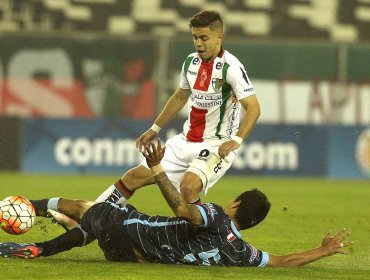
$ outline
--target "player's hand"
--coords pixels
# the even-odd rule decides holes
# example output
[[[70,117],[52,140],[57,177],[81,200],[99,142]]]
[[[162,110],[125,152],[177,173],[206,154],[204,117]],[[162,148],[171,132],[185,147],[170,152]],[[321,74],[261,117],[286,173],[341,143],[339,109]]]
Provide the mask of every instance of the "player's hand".
[[[136,146],[139,151],[139,152],[143,153],[141,152],[145,151],[145,147],[149,147],[149,146],[151,142],[157,134],[156,132],[151,129],[149,129],[139,137],[136,141]]]
[[[228,156],[230,152],[239,148],[240,144],[233,140],[229,140],[221,145],[218,150],[218,153],[221,158],[224,158]]]
[[[328,257],[329,256],[333,255],[337,253],[345,254],[344,248],[352,245],[354,243],[351,241],[344,241],[348,238],[347,237],[352,233],[346,229],[342,229],[337,233],[333,236],[330,236],[330,233],[328,232],[322,241],[321,247],[324,248],[327,253]]]
[[[153,143],[152,143],[148,146],[145,147],[145,151],[142,153],[145,158],[149,168],[150,168],[159,164],[163,157],[165,152],[165,147],[162,148],[160,139],[157,139],[157,146]]]

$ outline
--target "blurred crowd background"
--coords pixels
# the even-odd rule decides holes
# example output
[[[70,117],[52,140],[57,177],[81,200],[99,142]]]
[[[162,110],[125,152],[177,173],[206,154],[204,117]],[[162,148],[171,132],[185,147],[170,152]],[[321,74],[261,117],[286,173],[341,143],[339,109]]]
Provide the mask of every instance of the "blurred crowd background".
[[[261,103],[262,113],[259,123],[262,131],[255,136],[271,134],[263,147],[252,153],[242,153],[247,163],[240,163],[240,171],[257,157],[263,164],[255,170],[271,170],[267,162],[268,154],[268,143],[285,141],[298,142],[296,135],[304,135],[307,142],[301,143],[303,155],[311,145],[323,146],[318,155],[323,157],[325,166],[316,166],[317,172],[309,171],[315,163],[313,154],[308,161],[314,162],[298,174],[339,176],[349,166],[357,170],[344,177],[363,177],[370,173],[370,100],[370,0],[130,0],[0,0],[0,148],[0,168],[33,171],[47,170],[57,153],[55,146],[63,131],[72,138],[114,137],[123,136],[104,134],[108,130],[105,124],[95,133],[74,133],[83,129],[76,127],[79,122],[92,120],[95,125],[107,119],[132,124],[142,132],[151,123],[177,85],[182,64],[187,55],[194,51],[188,20],[193,14],[206,9],[219,10],[225,23],[225,48],[238,57],[245,66]],[[82,155],[90,159],[84,166],[93,164],[94,152],[87,153],[85,148],[76,148],[75,156],[66,161],[56,160],[59,167],[50,171],[62,172],[69,169],[65,167],[74,164],[78,167],[70,170],[85,171],[72,159]],[[292,131],[296,138],[281,139],[275,135],[287,135],[287,131]],[[19,143],[7,157],[4,151],[15,142]],[[294,160],[288,165],[289,175],[295,175]],[[126,136],[134,139],[140,131],[131,132]],[[62,127],[58,132],[50,132],[50,127]],[[50,157],[46,156],[46,146],[51,150]],[[334,163],[339,161],[345,164],[339,168]],[[296,162],[308,160],[300,155]],[[332,145],[330,139],[340,139]],[[65,153],[72,153],[70,148],[65,148]],[[309,142],[310,137],[320,142]],[[38,138],[46,134],[47,140]],[[347,161],[349,154],[354,159]]]
[[[370,39],[369,29],[370,5],[368,0],[263,0],[145,0],[9,0],[3,0],[0,5],[1,13],[1,31],[12,32],[64,33],[64,35],[87,32],[109,34],[116,34],[124,36],[138,35],[151,36],[168,36],[173,37],[188,36],[188,19],[194,14],[202,10],[217,10],[222,14],[227,27],[227,35],[245,38],[274,38],[281,39],[286,38],[321,39],[329,41],[340,41],[352,42]]]

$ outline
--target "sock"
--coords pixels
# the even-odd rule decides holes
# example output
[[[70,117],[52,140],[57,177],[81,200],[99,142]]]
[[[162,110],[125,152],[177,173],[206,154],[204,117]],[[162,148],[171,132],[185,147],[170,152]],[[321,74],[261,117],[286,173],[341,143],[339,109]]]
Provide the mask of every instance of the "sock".
[[[80,247],[84,244],[85,240],[85,236],[80,228],[77,227],[51,240],[45,242],[35,243],[34,244],[38,247],[42,249],[40,255],[41,256],[49,256],[65,251],[67,251],[75,247]]]
[[[128,200],[134,193],[134,191],[129,190],[126,185],[125,185],[121,179],[119,179],[114,185],[120,192],[125,199]]]
[[[34,207],[35,208],[36,216],[41,216],[45,217],[47,214],[47,210],[48,210],[47,206],[49,199],[43,199],[41,200],[30,200],[30,201]]]
[[[201,202],[201,200],[199,196],[197,199],[192,202],[188,203],[190,204],[199,205],[203,204]]]
[[[132,196],[134,192],[129,190],[124,184],[122,180],[118,180],[115,184],[112,185],[98,197],[95,201],[98,202],[104,202],[119,203],[123,204]]]
[[[47,204],[47,209],[50,209],[58,212],[58,203],[60,199],[60,197],[56,197],[58,198],[50,198]]]
[[[103,192],[95,201],[98,202],[106,202],[117,203],[117,201],[123,197],[121,193],[118,191],[114,185],[111,185],[108,189]]]

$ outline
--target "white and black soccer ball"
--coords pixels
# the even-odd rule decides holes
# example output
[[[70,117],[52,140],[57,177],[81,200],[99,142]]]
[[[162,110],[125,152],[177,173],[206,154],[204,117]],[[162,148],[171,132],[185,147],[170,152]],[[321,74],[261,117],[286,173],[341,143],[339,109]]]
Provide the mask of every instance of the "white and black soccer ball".
[[[17,195],[13,195],[15,196],[10,196],[0,201],[0,224],[2,229],[7,233],[16,235],[25,233],[31,228],[34,222],[36,214],[35,213],[35,209],[31,202],[25,198]]]

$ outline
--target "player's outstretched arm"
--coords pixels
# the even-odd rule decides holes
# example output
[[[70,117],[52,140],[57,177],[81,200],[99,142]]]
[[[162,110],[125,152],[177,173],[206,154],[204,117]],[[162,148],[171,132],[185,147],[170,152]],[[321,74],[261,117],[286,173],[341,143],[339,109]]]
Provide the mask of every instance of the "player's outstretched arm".
[[[201,225],[203,221],[201,214],[197,206],[191,204],[187,204],[181,193],[179,193],[169,180],[166,174],[160,164],[160,162],[164,155],[165,149],[161,147],[159,138],[156,145],[152,143],[150,147],[146,147],[146,150],[143,154],[146,159],[148,165],[153,173],[155,179],[164,197],[176,216],[187,220],[193,224],[197,225]]]
[[[160,128],[164,127],[165,124],[175,117],[180,110],[184,107],[187,102],[189,95],[189,90],[187,89],[177,88],[173,95],[169,98],[161,112],[154,122],[156,129],[152,127],[141,135],[136,141],[136,146],[141,153],[143,151],[145,146],[149,145],[149,144],[154,138],[157,134]]]
[[[293,253],[283,256],[269,255],[269,261],[267,266],[274,267],[298,267],[318,260],[326,257],[334,255],[338,253],[342,254],[346,254],[344,248],[353,244],[353,242],[349,241],[345,241],[351,233],[347,229],[343,229],[333,236],[330,236],[328,232],[322,242],[321,246],[307,251],[297,253]]]

